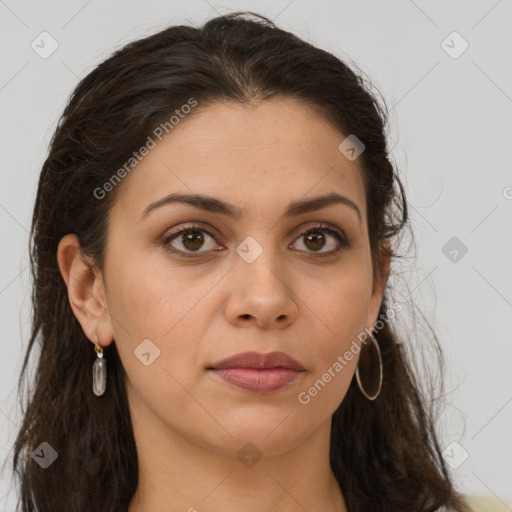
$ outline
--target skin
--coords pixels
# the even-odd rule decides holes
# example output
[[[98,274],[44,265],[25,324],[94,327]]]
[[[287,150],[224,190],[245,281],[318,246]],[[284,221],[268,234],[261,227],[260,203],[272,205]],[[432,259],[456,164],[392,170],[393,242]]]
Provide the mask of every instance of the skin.
[[[386,259],[382,276],[372,275],[364,188],[359,160],[349,161],[337,148],[345,136],[299,100],[283,98],[244,105],[219,102],[200,108],[174,128],[124,179],[110,217],[104,271],[90,272],[79,253],[76,235],[66,235],[59,244],[58,261],[74,313],[91,341],[107,347],[114,339],[127,375],[126,384],[139,460],[139,485],[128,512],[247,510],[318,511],[347,511],[343,496],[329,465],[330,418],[344,398],[357,364],[358,354],[305,406],[298,401],[298,393],[308,390],[364,330],[375,326],[390,265]],[[236,353],[250,350],[262,352],[283,351],[299,361],[306,369],[295,383],[269,394],[254,393],[228,383],[206,370],[209,365]],[[207,194],[244,209],[244,215],[237,220],[182,204],[164,205],[141,219],[145,207],[173,192]],[[290,202],[334,192],[350,198],[361,211],[361,222],[353,209],[340,204],[280,221],[280,217]],[[323,231],[325,246],[310,244],[302,233],[322,222],[341,229],[351,244],[330,257],[314,259],[315,253],[332,251],[340,245],[335,236]],[[184,244],[180,235],[166,247],[160,240],[174,229],[188,226],[191,222],[204,224],[216,237],[203,233],[204,244]],[[147,338],[159,348],[161,354],[147,367],[133,352]],[[264,251],[250,264],[235,249],[250,235]],[[262,458],[249,468],[236,454],[250,441]],[[180,258],[169,251],[169,245],[177,251],[200,254],[198,258]]]

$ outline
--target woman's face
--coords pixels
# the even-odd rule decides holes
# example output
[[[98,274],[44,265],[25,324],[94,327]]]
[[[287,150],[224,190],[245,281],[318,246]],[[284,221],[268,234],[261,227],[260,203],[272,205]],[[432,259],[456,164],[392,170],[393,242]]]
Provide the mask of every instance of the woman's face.
[[[113,337],[127,374],[128,395],[135,421],[165,429],[204,448],[232,453],[232,448],[250,440],[262,453],[275,454],[286,451],[328,423],[344,397],[357,365],[357,354],[316,393],[307,392],[342,357],[363,330],[375,326],[382,297],[383,279],[372,294],[372,270],[366,220],[366,206],[360,159],[348,160],[338,148],[345,137],[297,99],[280,99],[247,106],[216,103],[197,111],[172,129],[123,180],[119,197],[110,214],[105,266],[102,276],[108,315],[99,328],[103,343]],[[208,369],[223,359],[248,350],[263,353],[282,351],[300,363],[306,371],[294,373],[294,380],[277,389],[241,387],[220,377],[220,372]],[[336,202],[307,211],[289,206],[336,192],[351,202]],[[209,209],[182,202],[169,202],[150,207],[172,194],[207,196],[202,205],[217,205]],[[164,241],[183,228],[189,232]],[[236,217],[225,213],[232,209],[241,213]],[[273,381],[269,371],[261,382]]]

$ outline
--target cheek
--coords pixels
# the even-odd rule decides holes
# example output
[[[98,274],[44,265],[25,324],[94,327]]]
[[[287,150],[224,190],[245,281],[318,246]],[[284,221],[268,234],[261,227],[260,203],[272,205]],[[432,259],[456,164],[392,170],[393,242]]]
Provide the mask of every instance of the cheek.
[[[311,364],[311,373],[301,389],[302,395],[297,396],[299,403],[306,405],[318,414],[332,414],[340,404],[350,384],[358,361],[360,342],[358,336],[371,326],[366,324],[371,293],[371,281],[360,267],[349,273],[339,273],[335,281],[330,281],[328,286],[309,293],[306,308],[314,313],[310,318],[309,339],[304,340],[308,354],[307,359]]]
[[[207,326],[205,306],[202,300],[218,279],[194,279],[193,273],[185,277],[182,270],[172,265],[164,266],[160,254],[137,256],[136,251],[127,251],[127,256],[121,265],[115,267],[109,274],[109,296],[108,301],[115,342],[124,367],[133,386],[141,394],[148,394],[146,398],[151,402],[153,393],[160,394],[165,389],[166,397],[180,392],[178,381],[189,387],[193,386],[193,372],[197,367],[199,343],[202,333]]]
[[[327,364],[333,355],[345,351],[347,346],[367,327],[367,319],[371,302],[371,279],[363,268],[354,268],[349,272],[339,272],[326,282],[313,287],[310,281],[301,292],[301,296],[307,297],[302,306],[304,316],[310,317],[307,322],[311,327],[308,332],[316,333],[316,337],[310,341],[315,350],[316,358]]]

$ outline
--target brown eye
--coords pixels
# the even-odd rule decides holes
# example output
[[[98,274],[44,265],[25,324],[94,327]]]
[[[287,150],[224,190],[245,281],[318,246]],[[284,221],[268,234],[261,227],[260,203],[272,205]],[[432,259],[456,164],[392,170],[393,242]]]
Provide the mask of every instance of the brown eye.
[[[202,231],[196,230],[191,231],[183,232],[181,236],[181,242],[185,248],[192,251],[196,251],[201,248],[204,242],[204,237],[201,232]]]
[[[340,250],[349,246],[349,244],[345,236],[337,230],[326,227],[321,226],[311,228],[301,234],[297,240],[303,240],[302,243],[306,248],[305,252],[309,252],[314,256],[320,256],[320,257],[332,255]],[[327,250],[322,251],[323,248],[330,245],[331,249],[327,248]],[[329,243],[329,238],[334,239],[334,242]]]
[[[317,251],[321,249],[325,244],[325,234],[322,232],[317,230],[315,231],[311,231],[304,235],[305,245],[312,250]]]
[[[166,237],[162,242],[164,246],[168,246],[170,251],[183,257],[195,257],[212,250],[216,247],[216,244],[210,244],[211,246],[201,251],[200,249],[207,245],[208,238],[214,240],[214,235],[202,226],[187,226]]]

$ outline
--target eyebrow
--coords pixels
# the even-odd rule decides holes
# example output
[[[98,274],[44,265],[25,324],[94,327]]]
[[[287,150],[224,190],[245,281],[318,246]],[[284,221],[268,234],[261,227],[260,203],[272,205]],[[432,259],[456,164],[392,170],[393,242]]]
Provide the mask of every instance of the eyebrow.
[[[199,209],[213,213],[221,214],[234,219],[240,219],[246,210],[225,202],[217,198],[201,194],[189,194],[173,193],[147,206],[142,215],[143,218],[156,209],[168,204],[182,203],[187,204]],[[319,210],[335,204],[340,204],[350,208],[357,214],[360,224],[362,220],[361,210],[351,199],[334,192],[309,199],[291,202],[282,217],[283,219]]]

